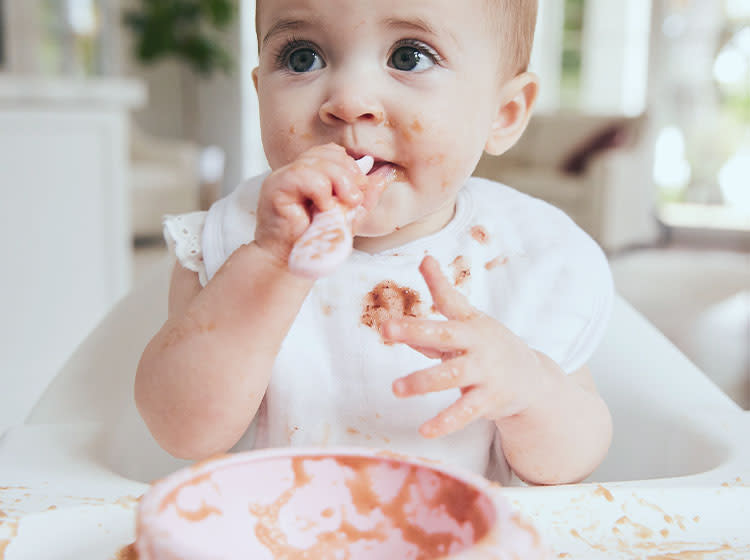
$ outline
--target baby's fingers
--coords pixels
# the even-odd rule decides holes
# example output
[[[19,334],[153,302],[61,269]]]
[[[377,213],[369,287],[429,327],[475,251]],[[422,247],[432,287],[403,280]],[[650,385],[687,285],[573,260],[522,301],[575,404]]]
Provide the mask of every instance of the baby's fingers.
[[[458,320],[465,320],[473,318],[479,315],[479,311],[470,304],[468,300],[462,293],[455,289],[454,285],[446,278],[440,269],[438,261],[434,257],[428,256],[423,259],[420,270],[430,291],[437,310],[449,319]]]
[[[298,165],[288,171],[283,179],[284,185],[274,201],[275,210],[284,216],[284,209],[290,206],[306,207],[309,201],[320,211],[325,211],[331,209],[335,203],[333,196],[333,186],[330,178],[318,170],[306,166]]]
[[[454,321],[433,321],[406,317],[401,319],[387,321],[382,328],[382,336],[386,342],[407,344],[423,353],[427,351],[434,351],[434,353],[456,352],[466,349],[471,341],[471,330],[466,324]]]
[[[328,209],[328,205],[333,203],[336,198],[351,206],[355,206],[361,202],[363,197],[360,187],[360,181],[365,181],[358,170],[353,172],[341,163],[322,159],[316,160],[315,166],[308,166],[309,171],[317,176],[312,184],[299,186],[301,192],[313,200],[317,208],[323,211]],[[318,194],[323,197],[318,199]]]
[[[427,438],[435,438],[443,436],[459,431],[478,418],[484,413],[486,406],[486,399],[483,392],[480,388],[473,388],[464,393],[463,396],[452,405],[424,424],[420,428],[421,435]]]
[[[467,363],[467,358],[459,358],[449,360],[430,368],[418,371],[397,380],[393,384],[393,391],[396,396],[404,398],[461,387],[466,387],[478,383],[479,379],[473,377]]]

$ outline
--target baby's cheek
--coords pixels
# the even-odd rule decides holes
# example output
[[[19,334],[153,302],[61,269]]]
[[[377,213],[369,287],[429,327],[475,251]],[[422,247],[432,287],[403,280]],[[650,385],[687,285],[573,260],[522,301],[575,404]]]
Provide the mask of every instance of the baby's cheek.
[[[300,132],[296,125],[290,124],[275,130],[272,134],[263,134],[263,140],[264,148],[269,164],[272,169],[276,169],[293,161],[302,153],[307,149],[312,146],[312,135],[308,132]]]
[[[287,139],[290,144],[310,144],[313,139],[313,135],[305,126],[292,123],[289,126],[287,133]]]
[[[473,166],[464,153],[458,150],[456,146],[432,144],[426,147],[420,158],[425,164],[423,172],[431,176],[431,183],[439,185],[442,190],[447,190],[453,186],[456,182],[462,182],[465,177],[473,171]]]

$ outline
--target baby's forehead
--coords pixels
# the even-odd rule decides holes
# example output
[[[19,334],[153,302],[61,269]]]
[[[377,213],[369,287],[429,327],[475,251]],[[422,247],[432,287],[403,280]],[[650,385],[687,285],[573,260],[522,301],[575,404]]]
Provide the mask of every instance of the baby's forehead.
[[[456,27],[462,23],[471,22],[473,33],[479,32],[481,28],[494,27],[489,22],[490,16],[497,17],[499,12],[495,10],[489,10],[488,6],[500,0],[420,0],[343,0],[256,0],[256,31],[260,32],[260,28],[272,25],[278,20],[310,20],[321,26],[335,25],[339,21],[344,22],[347,18],[358,17],[361,23],[396,21],[412,19],[436,22],[438,28],[449,29]]]
[[[305,8],[316,9],[314,8],[335,7],[341,14],[363,11],[374,6],[382,12],[392,11],[395,15],[411,8],[424,9],[434,14],[438,14],[448,8],[459,7],[465,13],[479,13],[481,8],[493,4],[496,0],[451,0],[447,1],[441,0],[375,0],[376,4],[371,0],[256,0],[256,19],[265,10],[269,8],[280,8],[284,9]],[[482,16],[488,15],[485,10],[481,10]],[[451,21],[445,21],[446,25]]]

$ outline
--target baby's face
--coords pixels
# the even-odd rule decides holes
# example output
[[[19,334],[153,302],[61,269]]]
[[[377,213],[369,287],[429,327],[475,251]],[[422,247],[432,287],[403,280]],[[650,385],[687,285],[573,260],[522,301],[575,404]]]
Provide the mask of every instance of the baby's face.
[[[491,35],[484,0],[263,0],[259,7],[260,59],[257,77],[263,144],[273,170],[289,162],[311,146],[332,142],[343,145],[354,158],[370,153],[377,161],[373,172],[394,177],[358,235],[383,237],[400,230],[400,240],[436,232],[452,215],[456,194],[480,158],[498,108],[500,90],[498,41]]]

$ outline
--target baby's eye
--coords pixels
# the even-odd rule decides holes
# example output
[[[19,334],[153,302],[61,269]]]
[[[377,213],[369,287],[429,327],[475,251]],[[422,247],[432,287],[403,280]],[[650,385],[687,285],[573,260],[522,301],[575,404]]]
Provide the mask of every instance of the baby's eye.
[[[436,53],[432,52],[426,45],[419,45],[405,44],[397,47],[391,55],[389,65],[398,70],[408,72],[421,72],[429,69],[435,64],[437,57]]]
[[[292,51],[288,56],[286,65],[289,70],[296,73],[304,73],[319,69],[323,67],[323,62],[319,54],[314,50],[308,47],[304,47]]]

